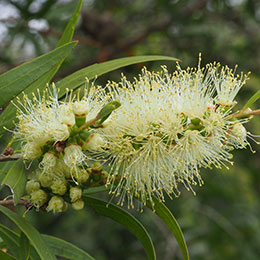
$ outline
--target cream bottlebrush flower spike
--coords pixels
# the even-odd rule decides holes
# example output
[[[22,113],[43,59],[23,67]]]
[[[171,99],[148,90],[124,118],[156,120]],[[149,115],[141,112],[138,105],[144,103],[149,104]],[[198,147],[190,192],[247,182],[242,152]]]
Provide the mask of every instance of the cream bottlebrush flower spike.
[[[246,81],[247,76],[235,76],[231,69],[227,67],[222,67],[217,63],[209,64],[204,68],[200,68],[200,62],[197,68],[189,68],[183,71],[177,64],[177,69],[172,75],[168,74],[166,67],[162,67],[163,71],[159,73],[147,71],[144,67],[141,75],[132,84],[123,77],[120,83],[109,83],[107,86],[114,100],[118,100],[122,105],[109,119],[106,127],[97,130],[107,141],[107,147],[109,151],[102,158],[108,163],[111,168],[107,184],[113,183],[112,193],[120,197],[119,201],[122,205],[126,197],[128,198],[128,206],[133,207],[133,196],[138,197],[145,205],[147,200],[152,201],[152,194],[164,201],[164,191],[169,195],[179,196],[178,183],[183,183],[188,190],[192,189],[192,185],[203,184],[199,171],[200,167],[209,168],[213,166],[220,168],[232,164],[230,151],[234,148],[244,148],[247,144],[247,133],[243,125],[247,120],[230,119],[230,114],[235,103],[234,99],[238,91]]]

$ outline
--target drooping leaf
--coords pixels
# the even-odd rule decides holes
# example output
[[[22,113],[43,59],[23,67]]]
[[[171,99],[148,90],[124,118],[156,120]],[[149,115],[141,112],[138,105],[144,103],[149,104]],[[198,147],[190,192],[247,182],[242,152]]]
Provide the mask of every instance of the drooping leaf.
[[[136,236],[143,245],[145,249],[147,256],[149,260],[153,260],[156,259],[156,256],[154,247],[151,239],[148,233],[142,224],[133,216],[123,209],[111,203],[109,204],[108,205],[105,201],[94,198],[88,196],[84,196],[82,197],[86,205],[92,208],[98,213],[105,216],[110,218],[123,225]]]
[[[153,197],[153,200],[154,204],[152,207],[151,202],[147,201],[147,206],[155,211],[155,212],[163,221],[168,227],[171,231],[175,237],[181,250],[183,257],[184,260],[189,260],[189,254],[185,240],[183,234],[179,225],[177,221],[168,208],[161,202],[155,197]]]
[[[151,55],[141,56],[127,57],[113,60],[105,62],[99,64],[95,64],[82,69],[68,76],[57,82],[56,81],[56,86],[61,89],[60,93],[60,97],[64,95],[66,91],[66,88],[73,89],[79,88],[79,87],[84,85],[86,76],[90,80],[94,79],[96,76],[100,76],[107,73],[123,67],[139,63],[151,61],[165,60],[172,61],[177,61],[178,59],[171,57],[167,56]]]
[[[28,260],[30,255],[30,247],[29,240],[26,235],[22,232],[20,236],[19,251],[19,258],[17,259],[22,260]]]
[[[18,226],[19,229],[26,235],[29,240],[31,244],[35,249],[42,260],[47,260],[45,259],[52,260],[56,260],[56,258],[44,241],[41,236],[35,228],[31,225],[23,218],[17,214],[6,208],[0,205],[0,212],[1,212],[5,215]]]
[[[49,246],[53,253],[57,256],[65,257],[66,259],[79,260],[95,260],[94,258],[84,251],[76,246],[66,241],[56,237],[43,234],[42,236],[47,245]]]
[[[246,103],[243,108],[242,111],[246,110],[248,108],[257,101],[260,97],[260,90],[258,90]]]
[[[28,86],[60,62],[60,60],[66,56],[72,49],[76,44],[76,42],[71,42],[60,47],[31,61],[25,63],[4,73],[0,76],[0,93],[1,97],[0,102],[0,107],[5,105],[16,96],[20,93]]]
[[[13,197],[15,204],[18,203],[19,199],[20,199],[24,192],[27,178],[26,175],[25,169],[24,167],[22,158],[14,162],[12,162],[12,165],[5,176],[1,183],[3,185],[5,185],[9,187],[13,196]]]

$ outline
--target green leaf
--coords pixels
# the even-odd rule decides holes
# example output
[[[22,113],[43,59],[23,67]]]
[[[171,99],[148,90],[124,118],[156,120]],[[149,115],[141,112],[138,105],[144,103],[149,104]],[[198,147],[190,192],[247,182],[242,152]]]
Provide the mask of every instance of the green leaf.
[[[13,196],[14,202],[15,204],[18,203],[19,199],[20,199],[24,192],[27,178],[26,176],[25,169],[24,167],[22,158],[12,163],[14,165],[12,165],[2,181],[1,184],[9,187]]]
[[[108,204],[107,202],[94,198],[87,196],[83,196],[82,198],[87,206],[91,207],[98,213],[105,216],[110,218],[123,225],[137,237],[143,245],[145,249],[147,256],[149,260],[156,259],[155,250],[151,239],[148,233],[142,224],[133,216],[123,209],[111,203]]]
[[[81,8],[82,4],[82,0],[80,0],[70,20],[66,26],[66,27],[61,38],[58,43],[57,47],[59,47],[71,41],[74,34],[75,28],[77,23]]]
[[[247,102],[244,106],[242,110],[243,111],[247,109],[248,108],[260,98],[260,90],[258,90]]]
[[[0,259],[3,260],[17,260],[15,258],[6,253],[4,253],[1,249],[0,251]]]
[[[56,65],[63,58],[69,53],[76,44],[76,42],[72,42],[58,48],[31,61],[25,63],[5,73],[0,76],[0,92],[1,96],[0,103],[0,108],[6,104],[25,89],[29,85]]]
[[[30,246],[29,241],[25,234],[22,232],[20,236],[20,240],[19,253],[19,260],[28,260],[30,255]]]
[[[24,86],[25,93],[30,93],[34,91],[38,88],[40,89],[45,88],[46,84],[50,82],[53,77],[57,72],[64,60],[67,55],[65,55],[57,64],[45,73],[42,75],[35,81],[31,84],[27,86]],[[57,46],[58,47],[70,42],[72,39],[75,29],[75,28],[79,15],[82,4],[82,0],[81,0],[76,8],[76,9],[70,20],[67,25],[59,42]],[[0,137],[5,131],[3,128],[4,126],[9,129],[12,129],[14,125],[13,122],[14,119],[16,114],[16,110],[15,106],[11,105],[8,105],[6,109],[4,110],[0,116]]]
[[[85,79],[86,77],[90,80],[94,79],[96,76],[100,76],[104,74],[115,70],[120,68],[139,63],[151,61],[165,60],[172,61],[177,61],[178,59],[171,57],[167,56],[152,55],[142,56],[127,57],[113,60],[105,62],[99,64],[95,64],[82,69],[72,74],[57,82],[56,86],[61,89],[60,94],[61,98],[66,92],[66,88],[72,89],[76,89],[85,84]]]
[[[184,238],[183,234],[177,221],[168,208],[161,202],[155,197],[153,197],[153,199],[154,205],[152,206],[150,201],[147,201],[147,206],[155,211],[156,214],[161,218],[171,231],[175,237],[181,250],[184,260],[189,260],[189,255],[185,239]]]
[[[0,224],[0,235],[5,234],[5,238],[9,239],[8,240],[8,241],[5,240],[8,250],[10,250],[16,258],[18,258],[19,248],[19,241],[20,239],[19,234],[10,229],[5,226]],[[31,252],[30,259],[33,260],[40,260],[40,258],[34,248],[31,245],[30,250],[30,254]]]
[[[35,228],[31,225],[23,218],[10,210],[0,205],[0,211],[16,224],[21,231],[25,234],[30,241],[30,242],[35,249],[42,260],[56,260],[56,258],[47,246],[41,236]]]
[[[19,252],[19,248],[18,237],[14,232],[5,226],[1,224],[0,225],[0,235],[1,237],[4,241],[8,250],[16,257],[18,257]]]
[[[58,238],[48,235],[43,234],[42,236],[47,245],[49,246],[54,254],[58,256],[65,257],[66,259],[70,259],[75,260],[75,259],[80,260],[94,260],[94,258],[84,251],[76,246],[68,242]]]

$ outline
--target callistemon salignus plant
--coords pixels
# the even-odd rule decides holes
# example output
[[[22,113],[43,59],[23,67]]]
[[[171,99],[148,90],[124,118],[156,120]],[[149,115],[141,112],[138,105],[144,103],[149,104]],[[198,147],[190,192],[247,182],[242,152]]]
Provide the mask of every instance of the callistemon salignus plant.
[[[18,110],[18,120],[16,136],[23,141],[24,159],[29,160],[38,159],[38,168],[32,178],[27,184],[28,199],[37,207],[47,206],[48,211],[60,212],[66,210],[66,195],[74,209],[81,209],[85,205],[81,198],[83,189],[99,185],[111,185],[110,192],[115,196],[119,196],[118,204],[123,205],[126,199],[128,207],[134,207],[133,198],[136,197],[145,205],[148,199],[153,205],[153,196],[157,197],[160,201],[164,201],[164,194],[178,196],[180,192],[178,186],[180,182],[189,190],[194,192],[192,186],[204,184],[200,174],[200,168],[227,167],[233,164],[231,150],[240,149],[250,146],[247,139],[252,136],[244,127],[251,114],[249,110],[234,114],[235,97],[248,78],[248,75],[238,75],[231,69],[215,63],[200,67],[200,61],[198,67],[184,70],[177,64],[177,69],[171,76],[164,65],[161,72],[149,72],[144,68],[139,78],[130,83],[124,76],[119,83],[109,82],[105,88],[93,86],[86,90],[83,97],[75,96],[68,90],[66,98],[62,102],[58,101],[58,90],[49,91],[30,100],[26,95]]]

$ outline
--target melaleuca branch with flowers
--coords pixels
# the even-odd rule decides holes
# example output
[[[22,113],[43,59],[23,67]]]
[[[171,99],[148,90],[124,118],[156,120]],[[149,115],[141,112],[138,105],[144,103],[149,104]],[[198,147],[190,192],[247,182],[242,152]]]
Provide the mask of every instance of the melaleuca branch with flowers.
[[[80,1],[60,40],[56,49],[16,68],[0,76],[0,106],[5,107],[0,115],[0,132],[0,140],[7,138],[5,148],[0,156],[1,167],[0,176],[1,183],[9,188],[11,194],[0,200],[0,212],[17,225],[21,232],[18,233],[0,224],[0,259],[31,259],[54,260],[59,256],[69,259],[94,259],[88,253],[69,243],[53,236],[43,236],[23,217],[33,209],[59,214],[71,208],[75,210],[94,209],[97,213],[110,218],[123,225],[135,235],[143,245],[149,260],[156,260],[156,253],[150,236],[140,221],[122,207],[142,211],[146,206],[159,216],[175,237],[185,260],[189,260],[189,254],[185,240],[177,221],[166,206],[165,199],[179,197],[182,185],[195,194],[195,186],[203,185],[203,179],[200,172],[201,168],[228,168],[233,165],[232,150],[249,148],[254,152],[249,141],[257,141],[258,137],[246,131],[245,124],[260,114],[260,109],[254,110],[249,109],[260,97],[260,91],[251,97],[241,110],[236,109],[236,96],[249,78],[249,74],[239,74],[234,70],[215,62],[202,66],[200,57],[198,67],[182,69],[178,63],[174,73],[169,73],[165,65],[157,72],[150,72],[144,67],[141,72],[134,80],[130,81],[123,75],[120,82],[109,82],[104,86],[96,86],[92,81],[105,73],[136,63],[159,60],[177,61],[177,59],[165,56],[142,56],[123,58],[89,66],[47,86],[76,42],[71,42],[82,2]],[[88,195],[97,193],[105,190],[109,194],[107,202]],[[15,212],[19,204],[27,209],[22,214]],[[54,214],[47,214],[50,219]]]
[[[162,72],[149,72],[144,68],[141,75],[133,82],[128,82],[124,75],[120,83],[110,82],[104,88],[91,84],[80,98],[80,92],[73,94],[69,89],[63,101],[58,100],[58,90],[53,84],[42,94],[34,94],[31,101],[25,94],[22,100],[18,100],[18,122],[14,134],[22,143],[23,158],[28,163],[33,160],[37,160],[39,166],[32,173],[26,185],[27,196],[23,197],[35,207],[55,212],[61,212],[67,210],[67,202],[71,203],[73,208],[78,210],[83,208],[84,202],[81,197],[85,189],[98,186],[110,186],[110,193],[115,197],[119,197],[118,204],[123,206],[126,198],[128,207],[134,208],[133,198],[139,198],[138,209],[142,209],[148,200],[153,206],[153,196],[164,203],[164,195],[179,197],[180,193],[178,187],[180,183],[193,192],[192,185],[202,185],[203,181],[200,174],[200,168],[228,168],[233,164],[231,150],[251,147],[248,139],[254,137],[243,127],[258,111],[245,111],[234,113],[235,97],[248,78],[246,74],[236,75],[233,70],[215,63],[201,67],[200,60],[198,67],[184,70],[177,63],[177,69],[173,74],[169,74],[166,67],[162,65]]]

